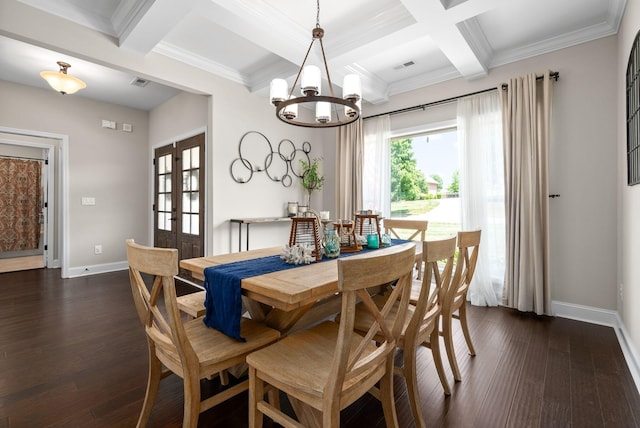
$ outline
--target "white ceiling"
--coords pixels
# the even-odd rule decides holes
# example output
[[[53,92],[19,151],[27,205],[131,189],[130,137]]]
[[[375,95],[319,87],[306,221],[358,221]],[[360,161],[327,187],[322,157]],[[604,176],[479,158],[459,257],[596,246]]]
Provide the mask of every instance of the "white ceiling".
[[[362,77],[364,99],[371,103],[385,102],[390,96],[458,77],[473,79],[485,76],[494,67],[617,33],[627,0],[321,0],[319,19],[325,33],[323,41],[331,75],[337,94],[344,75],[355,72]],[[267,97],[270,79],[283,76],[292,83],[311,40],[311,29],[316,25],[316,0],[310,0],[66,0],[19,0],[26,4],[118,38],[121,49],[133,50],[142,56],[152,51],[192,65],[244,85],[252,92]],[[149,110],[174,95],[178,90],[153,83],[142,89],[129,84],[136,76],[113,70],[6,38],[0,37],[0,79],[47,88],[39,73],[43,69],[57,70],[56,61],[65,60],[73,65],[68,72],[82,79],[84,75],[101,76],[100,85],[93,84],[77,95]],[[319,50],[315,46],[307,63],[321,64]]]

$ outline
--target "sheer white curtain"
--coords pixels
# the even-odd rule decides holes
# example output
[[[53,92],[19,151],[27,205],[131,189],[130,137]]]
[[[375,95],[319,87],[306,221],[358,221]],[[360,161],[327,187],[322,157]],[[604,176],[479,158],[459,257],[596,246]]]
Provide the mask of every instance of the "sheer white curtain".
[[[363,185],[363,201],[362,205],[363,209],[379,210],[385,218],[390,216],[390,188],[391,190],[390,171],[391,167],[390,160],[391,156],[390,149],[390,122],[389,115],[385,115],[366,120],[364,126],[364,162]]]
[[[502,120],[499,97],[496,90],[459,99],[457,109],[457,118],[460,165],[459,185],[462,210],[462,230],[482,230],[478,259],[475,272],[467,296],[473,305],[484,306],[497,306],[501,300],[504,281],[505,261],[505,225]]]

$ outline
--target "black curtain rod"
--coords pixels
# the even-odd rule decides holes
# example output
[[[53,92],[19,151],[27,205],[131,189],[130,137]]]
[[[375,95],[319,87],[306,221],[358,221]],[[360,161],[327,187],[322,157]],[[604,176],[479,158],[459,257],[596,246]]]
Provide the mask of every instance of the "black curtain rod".
[[[396,110],[384,113],[381,113],[365,117],[362,119],[364,120],[381,116],[386,115],[392,115],[404,113],[419,110],[424,110],[428,107],[432,107],[438,105],[449,103],[465,97],[479,94],[483,93],[497,90],[497,88],[489,88],[486,89],[449,98],[424,104],[414,106]],[[559,72],[550,72],[549,77],[557,81],[559,77]],[[504,90],[508,88],[508,84],[505,83],[500,86]],[[536,76],[537,80],[542,80],[544,76]]]

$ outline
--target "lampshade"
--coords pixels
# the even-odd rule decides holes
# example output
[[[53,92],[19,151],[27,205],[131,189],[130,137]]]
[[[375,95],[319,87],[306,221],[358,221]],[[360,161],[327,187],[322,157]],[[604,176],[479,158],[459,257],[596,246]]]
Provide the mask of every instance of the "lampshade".
[[[272,104],[276,105],[280,102],[288,99],[288,87],[287,83],[285,79],[272,79],[270,86],[270,99]]]
[[[321,74],[320,70],[317,66],[309,65],[303,68],[301,76],[301,93],[304,95],[317,95],[321,93]]]
[[[316,122],[323,124],[329,122],[331,119],[331,105],[329,102],[321,101],[316,103]]]
[[[71,66],[67,63],[60,61],[56,62],[60,67],[59,72],[51,71],[42,71],[40,74],[42,78],[46,80],[53,89],[64,95],[67,94],[72,94],[82,89],[86,88],[86,84],[81,80],[67,74],[67,69]]]
[[[361,99],[361,84],[360,77],[355,74],[349,74],[344,77],[343,84],[343,98],[345,99],[357,101]]]

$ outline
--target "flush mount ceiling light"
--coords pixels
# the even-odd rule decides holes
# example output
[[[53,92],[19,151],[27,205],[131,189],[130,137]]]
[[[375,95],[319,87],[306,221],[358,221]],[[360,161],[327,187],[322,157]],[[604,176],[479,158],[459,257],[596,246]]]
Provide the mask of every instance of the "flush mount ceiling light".
[[[335,97],[332,83],[328,68],[322,40],[324,32],[319,23],[320,6],[317,0],[317,11],[316,26],[312,31],[312,40],[290,91],[286,79],[273,79],[270,86],[270,101],[276,108],[276,116],[281,120],[289,124],[306,127],[332,127],[344,125],[353,122],[359,118],[361,106],[361,86],[360,77],[355,74],[346,75],[343,84],[343,98]],[[330,95],[321,95],[321,69],[314,65],[304,66],[316,39],[320,44],[321,52],[329,88]],[[298,117],[298,106],[307,103],[313,108],[315,104],[315,121],[306,121]],[[293,95],[294,89],[299,80],[302,96],[297,97]]]
[[[68,94],[72,94],[82,89],[86,88],[86,84],[81,80],[67,74],[67,69],[72,66],[66,62],[58,61],[57,63],[60,67],[59,72],[51,71],[42,71],[40,74],[42,78],[46,80],[53,89],[64,95]]]

